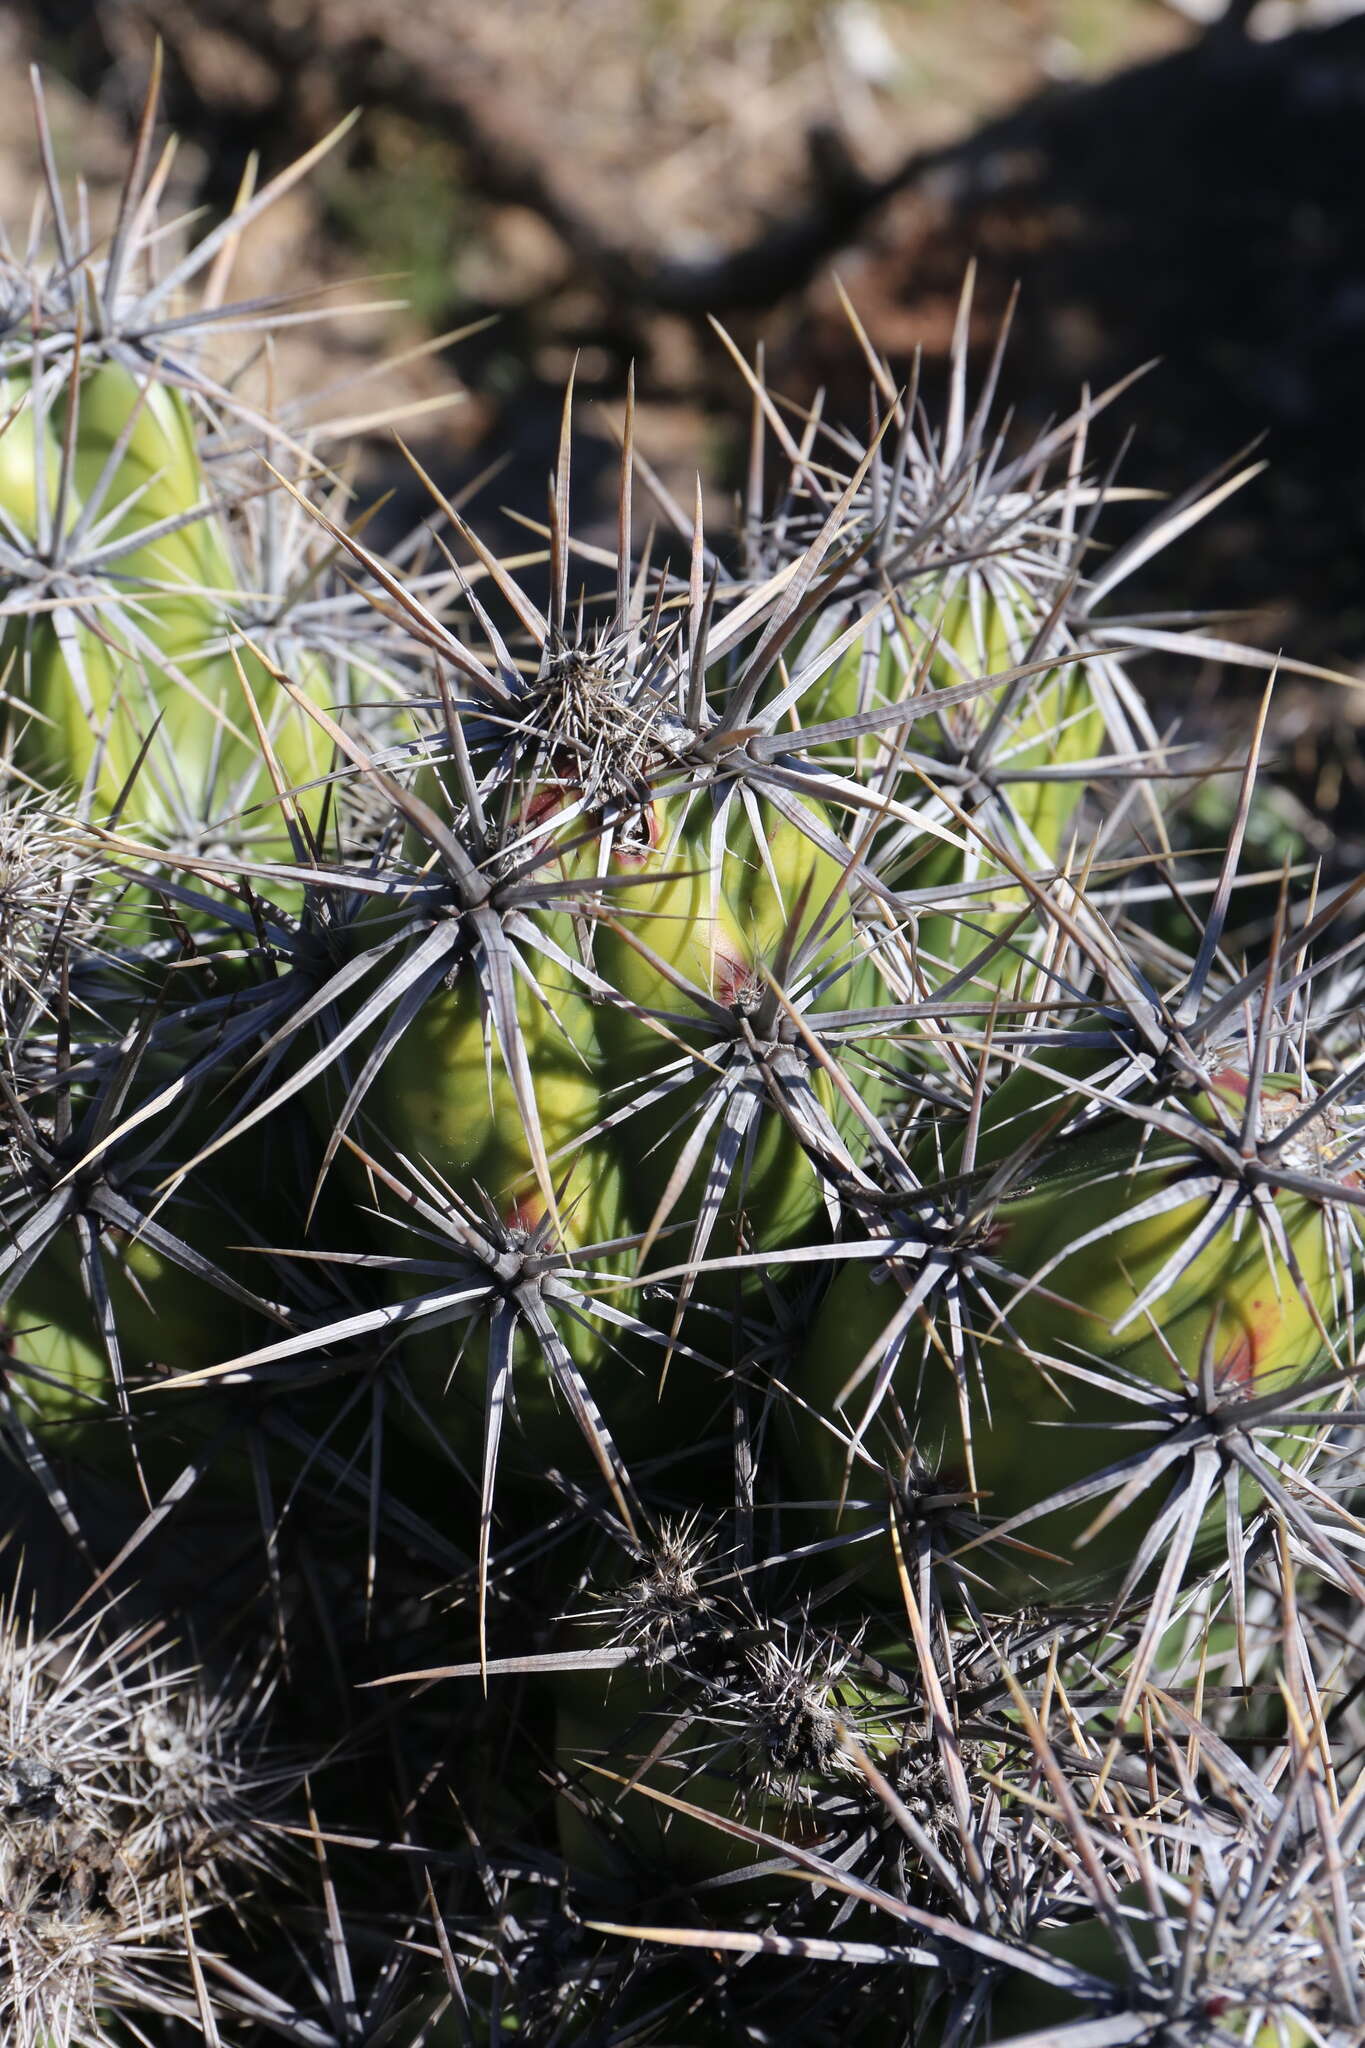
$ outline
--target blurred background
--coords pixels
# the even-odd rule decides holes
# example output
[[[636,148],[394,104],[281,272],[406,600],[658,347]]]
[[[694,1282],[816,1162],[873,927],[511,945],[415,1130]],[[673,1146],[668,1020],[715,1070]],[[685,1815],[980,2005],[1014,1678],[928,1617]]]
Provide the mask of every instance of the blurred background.
[[[1365,6],[1328,0],[593,0],[11,0],[0,8],[0,210],[13,233],[31,209],[39,175],[26,63],[41,62],[63,170],[84,170],[96,215],[115,190],[159,36],[165,49],[164,121],[184,138],[172,174],[185,206],[224,211],[253,159],[263,180],[315,143],[353,106],[364,113],[339,146],[248,236],[236,284],[256,292],[327,290],[345,317],[282,331],[277,348],[282,390],[337,388],[381,354],[392,366],[355,390],[360,489],[396,529],[421,516],[421,494],[381,418],[392,409],[421,460],[450,494],[470,490],[480,530],[503,551],[529,545],[522,519],[542,516],[565,376],[579,360],[578,516],[610,543],[617,419],[631,362],[639,383],[638,443],[667,488],[690,505],[699,465],[708,515],[723,521],[743,480],[749,399],[710,315],[751,359],[760,343],[774,388],[864,427],[868,376],[840,291],[901,378],[920,347],[930,405],[936,401],[965,266],[976,261],[973,335],[983,367],[1014,284],[1021,295],[1001,390],[1020,438],[1141,363],[1155,366],[1099,423],[1096,460],[1124,455],[1120,480],[1178,491],[1256,443],[1269,468],[1153,568],[1133,604],[1236,614],[1226,631],[1365,678]],[[1273,726],[1278,763],[1308,840],[1365,842],[1365,694],[1345,683],[1284,683]],[[1191,706],[1186,672],[1178,711],[1208,739],[1244,737],[1243,687],[1211,675]],[[456,344],[428,345],[453,329],[488,321]]]

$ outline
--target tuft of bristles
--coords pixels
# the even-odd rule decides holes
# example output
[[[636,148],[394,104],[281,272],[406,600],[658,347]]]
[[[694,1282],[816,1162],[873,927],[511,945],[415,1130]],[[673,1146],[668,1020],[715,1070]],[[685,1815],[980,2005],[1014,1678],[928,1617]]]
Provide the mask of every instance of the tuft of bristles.
[[[0,1619],[0,2022],[16,2048],[93,2048],[107,2039],[106,2015],[127,2012],[137,2023],[162,2014],[201,2024],[206,1997],[199,1945],[206,1915],[245,1915],[259,1876],[275,1858],[266,1818],[281,1786],[263,1743],[269,1688],[235,1673],[217,1689],[178,1657],[157,1628],[119,1628],[117,1613],[105,1612],[49,1633],[11,1599]]]

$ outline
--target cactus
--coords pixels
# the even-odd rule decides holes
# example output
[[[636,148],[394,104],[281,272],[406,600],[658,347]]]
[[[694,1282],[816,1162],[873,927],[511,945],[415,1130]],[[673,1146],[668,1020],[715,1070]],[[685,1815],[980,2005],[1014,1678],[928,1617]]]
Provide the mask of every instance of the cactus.
[[[0,1975],[0,2015],[16,2048],[94,2048],[121,2015],[168,2014],[192,2025],[204,2002],[199,1947],[211,1918],[245,1895],[253,1872],[271,1861],[267,1818],[282,1789],[262,1738],[268,1686],[245,1680],[217,1692],[156,1637],[160,1630],[118,1626],[117,1615],[95,1611],[67,1629],[46,1633],[14,1601],[0,1615],[0,1875],[6,1914],[5,1960]]]
[[[503,563],[432,478],[429,532],[385,556],[353,525],[297,414],[277,415],[223,351],[276,312],[224,298],[225,258],[289,171],[157,276],[151,98],[111,241],[81,264],[56,182],[1,344],[0,550],[10,731],[0,803],[0,1443],[49,1621],[0,1626],[0,2014],[21,2048],[112,2040],[356,2043],[862,2041],[1344,2048],[1360,2034],[1359,1283],[1359,885],[1262,865],[1255,806],[1269,690],[1214,859],[1203,764],[1159,742],[1135,678],[1137,656],[1274,666],[1196,623],[1106,615],[1110,594],[1251,472],[1204,484],[1099,555],[1114,483],[1092,472],[1090,426],[1117,389],[1008,455],[991,416],[999,355],[968,410],[971,286],[963,293],[943,426],[870,350],[873,432],[792,414],[744,364],[757,422],[742,530],[718,537],[665,502],[678,545],[636,553],[641,460],[627,391],[615,550],[576,533],[570,388],[542,560]],[[161,1648],[170,1615],[194,1634],[195,1658]]]

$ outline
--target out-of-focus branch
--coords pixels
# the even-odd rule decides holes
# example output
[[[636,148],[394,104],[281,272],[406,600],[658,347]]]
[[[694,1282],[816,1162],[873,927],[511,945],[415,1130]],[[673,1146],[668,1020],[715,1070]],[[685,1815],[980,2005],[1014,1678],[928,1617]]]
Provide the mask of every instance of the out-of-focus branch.
[[[419,1],[380,12],[356,0],[126,0],[59,0],[85,37],[91,71],[101,72],[107,94],[110,61],[134,73],[144,70],[154,34],[167,51],[165,107],[172,125],[207,139],[227,131],[239,138],[252,124],[234,94],[240,76],[270,79],[270,91],[254,112],[286,158],[355,104],[392,111],[456,146],[465,160],[467,184],[487,200],[529,208],[554,231],[582,274],[619,305],[692,316],[765,308],[802,287],[829,256],[851,243],[886,198],[932,174],[970,165],[1027,143],[1039,108],[1055,104],[1055,90],[967,138],[910,155],[890,176],[874,179],[863,174],[844,135],[830,123],[813,123],[805,135],[806,175],[792,209],[738,248],[698,260],[624,246],[572,193],[572,166],[554,165],[527,134],[527,111],[477,67],[450,29],[445,9]],[[28,0],[39,34],[48,24],[44,0]]]
[[[619,242],[572,193],[572,167],[553,164],[527,135],[527,111],[485,75],[450,30],[448,12],[432,0],[377,11],[372,0],[118,0],[66,0],[114,53],[129,61],[158,34],[167,49],[167,105],[172,123],[202,135],[247,124],[221,97],[220,82],[232,78],[231,50],[272,83],[267,119],[286,155],[304,146],[353,104],[390,110],[456,146],[465,160],[467,183],[485,199],[532,210],[559,238],[581,274],[620,308],[698,316],[767,308],[805,285],[825,260],[857,238],[873,214],[893,195],[931,180],[943,180],[953,198],[967,197],[986,174],[1042,144],[1062,102],[1085,102],[1100,125],[1105,94],[1129,92],[1134,82],[1173,64],[1200,71],[1200,89],[1215,88],[1217,66],[1235,55],[1242,38],[1209,32],[1185,50],[1101,82],[1051,86],[964,138],[910,154],[888,177],[865,177],[842,134],[831,125],[812,125],[806,137],[807,178],[793,209],[738,248],[699,260],[652,253]],[[1252,8],[1233,0],[1210,30],[1243,26]],[[201,49],[211,40],[217,51],[209,79]]]
[[[373,9],[333,0],[302,10],[270,0],[143,0],[136,12],[164,41],[168,57],[168,103],[172,122],[203,131],[215,116],[196,78],[194,39],[206,31],[238,43],[275,73],[295,106],[313,115],[319,128],[355,103],[393,111],[456,146],[466,162],[465,181],[486,200],[529,208],[551,228],[581,269],[612,296],[646,308],[692,314],[765,306],[805,283],[823,260],[854,237],[869,214],[910,175],[956,154],[955,149],[930,152],[885,180],[865,178],[842,135],[831,124],[813,124],[806,137],[807,179],[799,206],[742,248],[702,262],[649,256],[615,242],[571,193],[572,169],[552,165],[527,137],[527,113],[479,73],[442,23],[440,10],[415,6],[386,10],[381,32]],[[119,30],[127,31],[127,10],[119,8]]]

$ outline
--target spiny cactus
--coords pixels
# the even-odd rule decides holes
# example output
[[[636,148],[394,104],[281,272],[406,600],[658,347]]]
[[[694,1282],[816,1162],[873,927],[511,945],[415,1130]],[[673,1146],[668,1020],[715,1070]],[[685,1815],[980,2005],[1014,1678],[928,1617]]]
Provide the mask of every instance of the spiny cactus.
[[[874,423],[866,435],[785,404],[746,363],[756,431],[737,530],[709,535],[652,478],[626,397],[615,548],[575,531],[571,386],[540,560],[503,563],[431,477],[428,527],[383,553],[303,421],[257,402],[222,347],[293,312],[229,304],[225,260],[279,179],[178,258],[164,257],[151,98],[109,240],[48,195],[50,245],[12,259],[0,443],[0,567],[10,733],[0,816],[0,1297],[6,1335],[0,1437],[42,1554],[226,1644],[220,1693],[190,1694],[190,1795],[162,1783],[158,1657],[107,1615],[3,1649],[5,2010],[23,2048],[102,2038],[413,2048],[511,2038],[564,2042],[1193,2043],[1344,2048],[1361,2026],[1359,1409],[1360,885],[1261,856],[1254,807],[1269,693],[1214,853],[1188,806],[1210,764],[1157,736],[1137,662],[1274,664],[1195,623],[1112,614],[1112,593],[1253,472],[1211,480],[1102,551],[1120,485],[1093,469],[1091,424],[1118,388],[1021,448],[992,419],[1004,335],[969,406],[972,292],[964,291],[943,418],[866,343]],[[292,1768],[277,1775],[289,1872],[267,1848],[243,1673],[267,1670]],[[95,1740],[117,1823],[87,1817]],[[81,1787],[83,1835],[57,1811],[54,1774]],[[665,534],[637,550],[645,495]]]
[[[153,1629],[118,1626],[118,1615],[97,1610],[55,1632],[46,1632],[19,1606],[17,1593],[0,1617],[0,1892],[5,1916],[0,2005],[6,2036],[21,2048],[61,2048],[104,2041],[113,2015],[127,2013],[132,2026],[174,2015],[192,2025],[212,2010],[199,1948],[208,1915],[243,1910],[260,1871],[277,1858],[266,1820],[289,1775],[268,1760],[261,1723],[271,1689],[250,1674],[235,1672],[220,1690],[208,1687]]]

